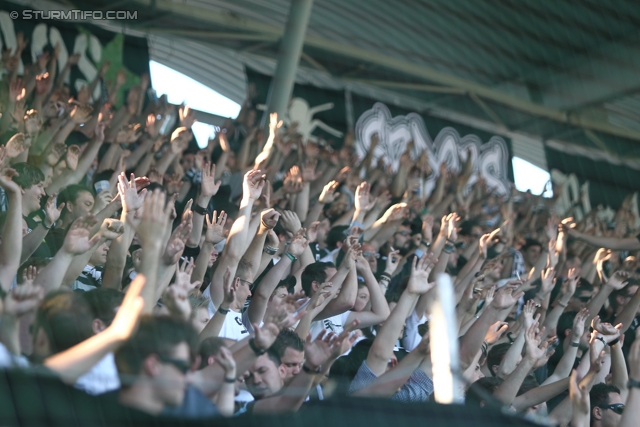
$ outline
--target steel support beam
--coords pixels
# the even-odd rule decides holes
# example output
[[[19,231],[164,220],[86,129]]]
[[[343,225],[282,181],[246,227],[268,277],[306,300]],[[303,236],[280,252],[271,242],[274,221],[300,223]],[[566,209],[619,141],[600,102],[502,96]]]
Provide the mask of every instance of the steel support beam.
[[[313,3],[313,0],[292,0],[286,27],[281,41],[275,73],[272,79],[267,100],[267,110],[265,114],[276,112],[280,116],[284,115],[287,109],[295,81],[296,74],[302,51],[306,31]]]
[[[603,120],[596,121],[581,114],[568,112],[544,106],[465,79],[396,57],[317,36],[307,34],[304,39],[304,45],[367,63],[373,64],[445,86],[457,88],[469,93],[475,93],[478,97],[495,102],[526,113],[583,128],[640,141],[640,132],[615,126]],[[134,0],[140,5],[214,24],[218,27],[245,31],[251,33],[261,33],[282,36],[283,32],[282,28],[228,12],[219,12],[214,10],[166,0]]]

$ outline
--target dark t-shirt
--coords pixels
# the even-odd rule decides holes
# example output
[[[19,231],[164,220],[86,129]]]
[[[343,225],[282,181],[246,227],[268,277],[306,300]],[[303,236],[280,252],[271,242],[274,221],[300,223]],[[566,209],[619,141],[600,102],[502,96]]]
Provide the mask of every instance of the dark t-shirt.
[[[32,255],[32,257],[39,258],[47,258],[51,257],[51,252],[47,244],[46,237],[40,245]],[[41,223],[35,219],[39,214],[38,212],[30,214],[29,216],[24,216],[25,221],[29,230],[29,234],[32,231]]]

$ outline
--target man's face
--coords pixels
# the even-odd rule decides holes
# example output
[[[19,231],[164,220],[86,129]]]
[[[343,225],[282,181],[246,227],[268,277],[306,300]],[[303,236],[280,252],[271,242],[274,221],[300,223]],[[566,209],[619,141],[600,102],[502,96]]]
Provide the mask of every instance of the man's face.
[[[317,233],[316,240],[319,243],[325,243],[327,234],[329,232],[330,228],[330,221],[326,218],[321,221],[320,222]]]
[[[622,415],[617,413],[610,409],[597,408],[592,408],[592,413],[596,413],[599,409],[600,419],[600,424],[604,427],[617,427],[621,421]],[[609,404],[625,404],[621,397],[619,393],[611,392],[609,394]],[[597,419],[597,415],[593,417]]]
[[[411,231],[409,227],[405,226],[400,226],[393,236],[393,247],[396,249],[407,249],[410,247],[411,239]]]
[[[286,287],[282,286],[280,286],[275,289],[269,301],[269,307],[273,309],[276,309],[281,306],[281,305],[285,298],[289,295]]]
[[[235,279],[239,281],[238,288],[236,294],[236,300],[240,307],[244,306],[245,302],[246,302],[247,298],[251,296],[251,288],[252,284],[249,280],[242,278],[238,277]]]
[[[588,291],[577,291],[572,298],[571,298],[565,311],[569,312],[574,311],[578,312],[587,305],[592,296],[592,292]]]
[[[93,266],[103,266],[106,264],[108,251],[109,251],[110,241],[107,241],[100,245],[95,251],[92,255],[88,263]]]
[[[195,163],[195,156],[192,152],[187,154],[183,154],[183,155],[180,162],[185,171],[187,171],[193,167]]]
[[[362,246],[363,257],[366,259],[370,266],[372,271],[375,273],[377,270],[377,258],[379,254],[373,245],[366,243],[365,242]]]
[[[245,381],[245,383],[249,391],[254,397],[257,400],[270,396],[280,391],[284,385],[284,380],[286,374],[284,365],[276,366],[266,353],[259,356],[249,371],[249,375]]]
[[[200,307],[195,310],[192,320],[192,324],[195,330],[200,334],[204,329],[209,320],[209,316],[208,311],[206,307]]]
[[[42,197],[46,194],[44,190],[44,183],[42,182],[23,190],[23,201],[28,212],[23,212],[24,215],[28,215],[30,213],[40,209],[40,201]]]
[[[71,220],[73,221],[80,217],[84,216],[90,213],[93,208],[94,204],[94,199],[92,194],[86,191],[79,192],[75,203],[69,203],[64,207],[70,212],[66,215],[71,215]]]
[[[155,389],[160,399],[168,406],[179,406],[182,404],[187,383],[186,373],[174,364],[158,359],[158,365],[154,377],[156,386]],[[183,342],[176,346],[168,358],[185,366],[191,365],[189,348],[187,344]]]
[[[287,347],[281,359],[282,365],[285,369],[286,375],[284,379],[284,383],[287,384],[297,375],[299,374],[303,364],[304,360],[304,351],[299,351],[294,349],[290,347]]]
[[[532,245],[527,248],[522,254],[525,261],[527,265],[532,266],[537,262],[541,254],[541,247],[537,245]]]

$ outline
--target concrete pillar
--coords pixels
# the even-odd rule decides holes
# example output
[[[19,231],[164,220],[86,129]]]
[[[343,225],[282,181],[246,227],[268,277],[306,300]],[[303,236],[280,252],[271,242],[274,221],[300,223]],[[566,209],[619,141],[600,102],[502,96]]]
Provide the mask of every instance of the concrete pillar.
[[[272,79],[267,102],[267,113],[277,112],[279,116],[283,116],[287,109],[294,85],[297,68],[303,48],[306,31],[312,7],[313,0],[292,0],[286,27],[280,45],[280,50],[278,56],[278,61],[275,73]],[[268,124],[268,113],[264,118]]]

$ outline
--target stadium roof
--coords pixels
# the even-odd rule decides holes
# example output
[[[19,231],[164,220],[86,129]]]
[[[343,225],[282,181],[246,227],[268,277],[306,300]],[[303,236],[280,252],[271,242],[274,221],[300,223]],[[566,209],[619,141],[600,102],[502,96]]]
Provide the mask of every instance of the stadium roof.
[[[640,169],[640,73],[640,3],[634,1],[560,0],[552,2],[533,0],[314,0],[297,81],[327,88],[344,88],[390,103],[511,137],[526,135],[603,155],[610,160]],[[112,22],[108,25],[132,34],[145,34],[149,40],[151,58],[194,78],[239,103],[246,97],[245,65],[270,75],[274,71],[280,39],[287,21],[290,0],[141,0],[130,1],[66,0],[58,5],[69,8],[138,11],[136,21]]]

